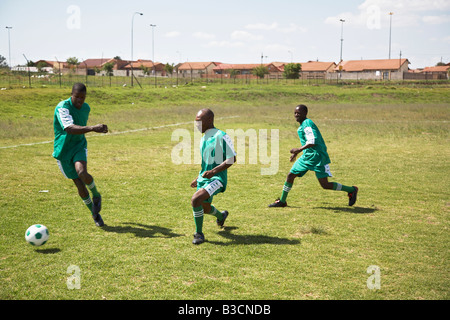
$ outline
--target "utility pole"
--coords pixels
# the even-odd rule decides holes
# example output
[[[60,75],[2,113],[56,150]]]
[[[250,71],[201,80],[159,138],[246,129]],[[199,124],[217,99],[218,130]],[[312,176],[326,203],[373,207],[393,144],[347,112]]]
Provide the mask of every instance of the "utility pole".
[[[150,24],[150,25],[152,28],[152,60],[154,76],[155,84],[155,89],[157,86],[156,70],[155,66],[154,55],[154,28],[157,26],[153,24]]]
[[[9,60],[9,64],[10,70],[12,69],[11,60],[11,52],[10,37],[10,30],[13,28],[11,27],[6,26],[6,28],[8,31],[8,38]]]
[[[133,37],[134,21],[134,17],[136,14],[143,15],[143,13],[137,12],[135,12],[132,17],[131,35],[131,70],[131,86],[133,86],[133,79],[134,75],[133,70]]]
[[[340,62],[342,62],[343,58],[342,51],[343,53],[343,40],[344,42],[343,35],[343,26],[345,21],[344,19],[340,19],[341,25],[341,40],[340,57]]]
[[[389,59],[391,59],[391,39],[392,23],[392,15],[395,13],[391,12],[389,13],[390,17],[390,25],[389,40]]]

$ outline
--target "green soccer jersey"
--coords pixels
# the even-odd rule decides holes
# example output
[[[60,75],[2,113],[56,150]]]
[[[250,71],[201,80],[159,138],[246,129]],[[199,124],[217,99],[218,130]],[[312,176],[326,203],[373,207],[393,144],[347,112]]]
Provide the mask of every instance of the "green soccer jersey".
[[[200,145],[200,149],[202,160],[201,169],[197,181],[203,184],[213,180],[220,180],[223,186],[223,191],[225,191],[227,183],[227,169],[221,172],[209,179],[203,178],[202,174],[207,171],[211,170],[218,166],[226,160],[237,156],[233,146],[233,143],[228,135],[224,132],[215,128],[211,128],[206,131],[201,140]]]
[[[72,103],[71,98],[68,99],[60,102],[55,108],[53,126],[54,124],[54,133],[55,135],[53,157],[59,160],[70,160],[74,154],[82,148],[87,148],[87,142],[84,134],[76,135],[68,134],[64,129],[73,124],[86,127],[90,110],[89,104],[84,103],[80,109],[77,109]]]
[[[302,146],[310,143],[316,145],[304,150],[300,160],[308,166],[316,167],[328,165],[331,161],[327,152],[327,148],[320,132],[317,126],[309,119],[305,119],[297,130],[300,140]]]

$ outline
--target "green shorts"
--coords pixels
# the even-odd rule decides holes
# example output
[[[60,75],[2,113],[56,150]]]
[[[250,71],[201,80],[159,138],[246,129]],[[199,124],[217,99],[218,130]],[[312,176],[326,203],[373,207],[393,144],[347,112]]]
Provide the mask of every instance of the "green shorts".
[[[305,175],[307,171],[314,171],[316,175],[317,179],[319,179],[327,177],[332,177],[330,170],[329,164],[327,164],[323,166],[312,166],[304,163],[300,157],[294,164],[289,172],[301,177]]]
[[[213,197],[215,195],[219,193],[224,192],[225,189],[223,185],[220,180],[214,179],[216,180],[209,181],[211,180],[206,180],[197,183],[197,190],[201,189],[202,188],[206,190],[210,196],[210,197],[203,202],[207,203],[212,203]]]
[[[57,160],[58,167],[59,167],[62,173],[66,178],[71,179],[77,179],[78,175],[75,168],[75,162],[79,161],[83,161],[87,162],[87,149],[83,148],[82,148],[73,155],[72,159],[68,160]]]

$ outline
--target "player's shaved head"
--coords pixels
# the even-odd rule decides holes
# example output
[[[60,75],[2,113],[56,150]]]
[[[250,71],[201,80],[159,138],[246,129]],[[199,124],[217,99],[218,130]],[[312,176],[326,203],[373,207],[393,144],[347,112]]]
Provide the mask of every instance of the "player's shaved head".
[[[205,108],[198,111],[198,112],[195,119],[196,122],[201,122],[201,130],[200,130],[202,133],[209,129],[214,127],[214,114],[212,110],[207,108]]]
[[[86,86],[82,83],[75,83],[72,88],[72,94],[75,93],[86,93],[87,91]]]
[[[212,110],[207,108],[203,108],[205,109],[202,109],[198,112],[197,117],[204,119],[214,119],[214,114]]]
[[[308,107],[302,104],[297,106],[296,106],[294,114],[297,121],[297,122],[302,123],[306,118],[308,111]]]
[[[297,106],[296,109],[297,109],[305,115],[307,115],[308,111],[308,109],[306,105],[301,104]]]

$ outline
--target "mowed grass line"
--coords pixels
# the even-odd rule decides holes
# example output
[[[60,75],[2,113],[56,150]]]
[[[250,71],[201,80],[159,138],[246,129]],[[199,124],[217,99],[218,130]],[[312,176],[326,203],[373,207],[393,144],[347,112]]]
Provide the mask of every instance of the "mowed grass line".
[[[1,299],[448,299],[448,178],[442,173],[448,173],[448,124],[433,116],[449,109],[444,105],[402,106],[383,106],[384,116],[406,114],[403,124],[379,120],[380,105],[365,106],[357,116],[354,112],[358,108],[351,104],[338,106],[311,104],[310,116],[319,126],[327,142],[335,181],[360,186],[361,193],[355,208],[348,208],[345,193],[321,190],[312,172],[296,182],[288,198],[289,208],[273,210],[266,206],[280,195],[283,182],[291,165],[288,161],[289,149],[299,144],[290,106],[276,108],[264,107],[217,106],[216,116],[236,114],[243,118],[217,121],[217,127],[225,129],[280,129],[280,167],[277,175],[261,176],[261,165],[237,164],[230,169],[228,190],[213,201],[219,209],[231,211],[225,229],[218,229],[212,216],[205,216],[205,232],[208,242],[198,247],[191,244],[194,225],[189,200],[194,190],[188,186],[199,170],[198,164],[173,165],[170,154],[177,142],[171,141],[172,127],[126,134],[89,137],[89,166],[104,197],[103,216],[107,225],[103,230],[94,226],[71,181],[63,179],[51,155],[51,144],[0,150],[1,172],[4,189],[0,202],[2,225],[0,255]],[[50,242],[41,248],[34,248],[24,242],[24,232],[29,225],[39,222],[49,227],[51,234]],[[145,117],[142,122],[150,126],[192,120],[196,106],[188,110],[172,109],[161,111],[162,118]],[[367,289],[367,269],[371,264],[381,267],[381,290]],[[81,290],[67,289],[67,269],[72,264],[81,268]],[[430,122],[419,121],[421,112]],[[180,127],[192,130],[192,124]]]

